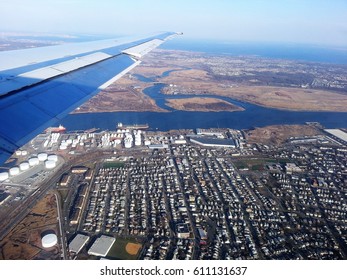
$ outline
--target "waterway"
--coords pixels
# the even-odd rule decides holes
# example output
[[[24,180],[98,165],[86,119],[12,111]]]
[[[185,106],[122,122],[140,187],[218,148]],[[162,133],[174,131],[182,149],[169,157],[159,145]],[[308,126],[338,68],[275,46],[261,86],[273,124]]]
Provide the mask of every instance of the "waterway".
[[[329,46],[313,45],[294,43],[273,43],[245,42],[217,42],[213,40],[199,40],[187,39],[183,36],[169,41],[162,45],[161,48],[166,49],[171,49],[189,51],[202,52],[207,54],[216,55],[247,56],[257,56],[266,58],[279,59],[296,60],[310,62],[315,62],[339,64],[347,64],[347,48],[339,46]]]
[[[73,114],[66,117],[61,123],[69,130],[84,130],[92,128],[99,128],[105,130],[114,130],[118,122],[126,124],[140,124],[147,123],[152,130],[157,130],[165,131],[173,129],[205,128],[218,127],[226,127],[238,129],[246,129],[268,125],[285,124],[303,124],[306,122],[318,122],[327,128],[347,127],[347,113],[325,112],[302,112],[273,109],[255,105],[250,103],[238,101],[227,97],[218,97],[219,98],[232,103],[244,109],[243,111],[229,112],[191,112],[175,110],[165,105],[165,99],[193,97],[195,95],[176,96],[168,96],[161,93],[163,84],[156,84],[144,90],[144,93],[155,100],[158,106],[169,111],[165,113],[149,112],[122,112],[100,113]],[[203,95],[206,97],[216,97],[213,95]]]
[[[173,129],[203,128],[218,127],[228,127],[238,129],[246,129],[270,125],[285,124],[303,124],[306,122],[318,122],[327,128],[336,128],[347,127],[347,113],[327,112],[303,112],[273,109],[255,105],[250,103],[238,101],[230,98],[220,97],[219,98],[232,103],[243,108],[243,111],[231,112],[191,112],[175,110],[165,105],[165,99],[193,97],[195,95],[186,95],[182,96],[172,95],[164,95],[160,92],[164,84],[156,84],[144,90],[145,94],[154,99],[158,106],[169,111],[165,113],[149,112],[122,112],[75,114],[69,115],[56,125],[62,124],[69,130],[84,130],[94,128],[99,128],[103,130],[114,130],[118,122],[126,124],[140,124],[147,123],[152,130],[157,130],[165,131]],[[239,45],[234,45],[230,50],[230,45],[195,44],[178,45],[181,43],[169,42],[177,45],[176,49],[185,49],[197,51],[204,51],[211,54],[216,53],[225,54],[228,49],[230,54],[236,55],[245,54],[251,54],[269,57],[280,57],[288,59],[303,59],[311,61],[315,61],[346,64],[347,60],[346,51],[338,50],[327,50],[320,48],[312,48],[310,53],[306,47],[305,51],[289,46],[284,49],[277,46],[268,47],[264,46],[251,46],[247,47]],[[145,82],[151,82],[155,81],[157,77],[147,78],[140,75],[134,75],[136,78]],[[164,77],[169,75],[174,70],[163,73]],[[204,97],[215,97],[217,96],[208,94]],[[163,47],[173,47],[168,44]]]

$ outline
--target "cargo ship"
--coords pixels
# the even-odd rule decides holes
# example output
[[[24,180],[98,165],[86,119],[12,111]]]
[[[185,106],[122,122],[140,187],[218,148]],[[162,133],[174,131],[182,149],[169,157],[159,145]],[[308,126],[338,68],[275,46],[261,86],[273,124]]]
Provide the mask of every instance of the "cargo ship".
[[[117,129],[124,129],[141,130],[145,130],[149,128],[149,125],[147,124],[138,124],[126,125],[122,123],[118,123],[117,125]]]
[[[63,133],[67,130],[66,129],[64,126],[60,125],[57,127],[50,127],[45,130],[46,133]]]

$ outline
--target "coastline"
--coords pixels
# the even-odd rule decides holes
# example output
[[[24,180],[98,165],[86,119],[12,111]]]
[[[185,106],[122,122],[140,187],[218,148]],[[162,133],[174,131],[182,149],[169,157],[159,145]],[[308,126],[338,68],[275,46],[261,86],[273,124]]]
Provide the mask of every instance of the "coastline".
[[[151,87],[159,83],[164,85],[161,98],[173,99],[183,98],[187,95],[204,98],[208,95],[217,98],[224,97],[268,108],[297,112],[347,112],[347,92],[334,90],[333,88],[313,88],[304,83],[304,79],[313,79],[313,74],[309,72],[312,65],[318,67],[320,75],[330,71],[342,71],[346,66],[325,65],[311,62],[303,65],[296,61],[276,60],[277,67],[273,59],[242,57],[211,55],[204,57],[202,53],[182,51],[162,50],[157,50],[144,58],[142,65],[136,68],[129,74],[123,77],[104,91],[97,95],[81,107],[82,109],[73,113],[112,112],[167,112],[171,109],[157,106],[155,98],[148,95],[146,91]],[[198,107],[195,112],[202,111]],[[221,71],[225,73],[221,76]],[[186,110],[182,106],[181,110]],[[161,59],[157,59],[158,55]]]

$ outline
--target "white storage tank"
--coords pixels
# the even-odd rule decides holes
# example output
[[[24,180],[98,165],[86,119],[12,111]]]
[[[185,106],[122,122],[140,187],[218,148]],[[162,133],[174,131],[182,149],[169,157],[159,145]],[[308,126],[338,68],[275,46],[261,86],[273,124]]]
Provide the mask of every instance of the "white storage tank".
[[[43,162],[43,161],[47,160],[48,155],[46,154],[48,153],[42,153],[38,154],[38,157],[39,161]]]
[[[39,165],[39,159],[36,157],[31,158],[29,160],[29,164],[30,166],[34,166]]]
[[[58,156],[54,154],[50,155],[49,155],[47,159],[47,160],[57,162],[58,160]]]
[[[140,146],[142,141],[141,140],[141,136],[140,135],[136,135],[135,138],[135,146]]]
[[[9,174],[12,176],[15,176],[19,174],[20,172],[20,171],[19,167],[13,167],[9,170]]]
[[[50,234],[45,234],[47,235],[42,236],[42,247],[44,248],[48,248],[52,247],[56,245],[58,240],[57,237],[57,235],[53,233],[48,233]]]
[[[30,167],[29,163],[27,162],[22,162],[19,166],[19,167],[21,171],[25,171],[29,169]]]
[[[132,146],[132,142],[130,140],[126,139],[124,143],[126,149],[127,148],[131,148]]]
[[[144,145],[148,146],[151,145],[151,141],[149,140],[145,140]]]
[[[9,173],[7,172],[1,172],[0,175],[0,181],[4,181],[8,179],[9,177]]]
[[[61,143],[60,147],[58,148],[61,150],[66,150],[67,148],[67,144],[65,143]]]
[[[137,141],[135,141],[135,146],[141,146],[141,140]]]
[[[45,161],[45,167],[48,169],[52,169],[56,167],[56,162],[52,160],[49,160]]]

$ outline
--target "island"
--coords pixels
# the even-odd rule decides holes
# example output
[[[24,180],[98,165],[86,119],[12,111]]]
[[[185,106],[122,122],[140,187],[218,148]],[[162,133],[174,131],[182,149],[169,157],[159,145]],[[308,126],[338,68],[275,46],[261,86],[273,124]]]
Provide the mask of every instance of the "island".
[[[149,111],[156,112],[166,112],[166,110],[162,109],[156,105],[154,100],[145,95],[142,91],[145,87],[143,86],[123,86],[123,83],[126,83],[127,79],[121,79],[119,84],[117,82],[112,85],[98,94],[80,107],[76,109],[73,113],[85,113],[108,112],[130,111],[135,112]]]
[[[240,111],[245,110],[240,107],[226,101],[217,98],[193,97],[194,98],[172,99],[167,99],[166,105],[177,110],[188,111],[194,111],[211,112],[230,111],[228,112]]]

